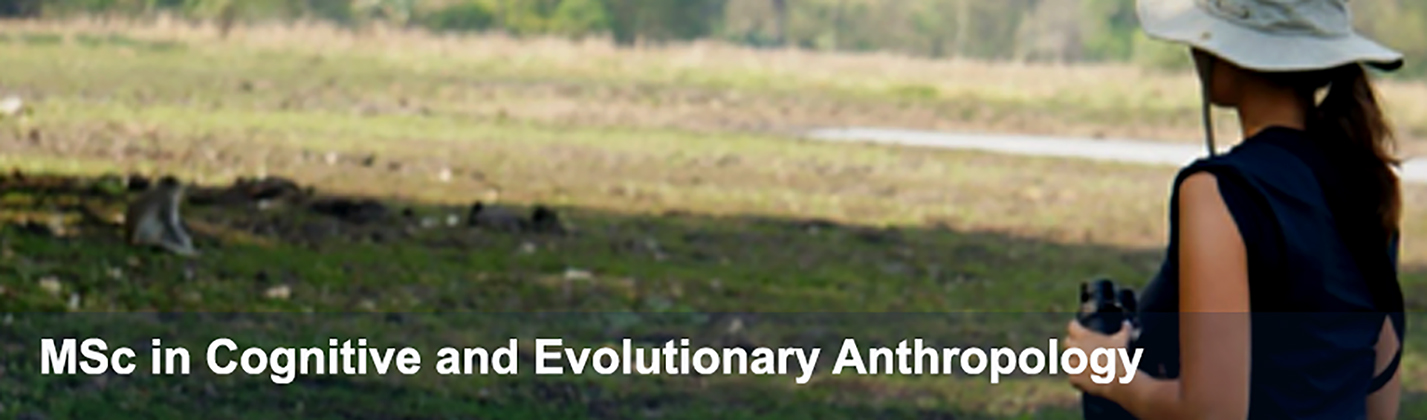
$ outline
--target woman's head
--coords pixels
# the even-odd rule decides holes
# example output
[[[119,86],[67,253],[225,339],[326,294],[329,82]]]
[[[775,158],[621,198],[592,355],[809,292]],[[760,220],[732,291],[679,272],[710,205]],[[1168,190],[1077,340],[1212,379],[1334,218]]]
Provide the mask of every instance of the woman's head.
[[[1288,95],[1297,100],[1283,103],[1296,103],[1303,113],[1305,130],[1366,188],[1374,188],[1380,198],[1376,212],[1385,230],[1396,231],[1400,217],[1399,180],[1391,167],[1399,163],[1393,153],[1395,148],[1392,130],[1380,106],[1376,92],[1364,66],[1358,62],[1323,69],[1294,71],[1263,71],[1247,69],[1199,48],[1192,48],[1191,53],[1207,100],[1216,105],[1235,108],[1244,103],[1247,95]]]
[[[1390,72],[1403,66],[1402,55],[1355,32],[1346,0],[1138,0],[1139,17],[1148,36],[1191,46],[1207,103],[1234,108],[1261,106],[1264,98],[1272,95],[1274,107],[1296,107],[1306,129],[1346,171],[1360,178],[1357,182],[1380,193],[1377,214],[1385,230],[1396,231],[1400,212],[1398,181],[1392,166],[1398,162],[1393,156],[1392,135],[1366,71],[1365,64]]]
[[[1191,48],[1191,54],[1194,61],[1196,72],[1208,101],[1215,105],[1233,108],[1239,106],[1244,86],[1252,72],[1224,60],[1200,48]]]
[[[1246,96],[1257,96],[1260,100],[1266,95],[1277,96],[1299,96],[1306,91],[1316,91],[1327,84],[1319,82],[1316,72],[1267,72],[1248,69],[1200,48],[1190,48],[1197,75],[1207,101],[1217,106],[1232,108],[1239,108],[1243,103]]]

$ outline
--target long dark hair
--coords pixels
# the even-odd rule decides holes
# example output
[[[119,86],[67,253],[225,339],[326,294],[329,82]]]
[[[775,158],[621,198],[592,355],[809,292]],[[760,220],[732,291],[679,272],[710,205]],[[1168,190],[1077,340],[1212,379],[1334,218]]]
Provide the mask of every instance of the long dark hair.
[[[1302,73],[1280,74],[1276,81],[1290,83],[1299,93],[1307,114],[1306,128],[1310,136],[1327,157],[1337,183],[1325,191],[1346,247],[1365,272],[1368,287],[1378,307],[1390,313],[1399,313],[1405,309],[1400,285],[1397,281],[1395,253],[1385,252],[1397,239],[1402,209],[1399,179],[1393,168],[1401,163],[1395,156],[1395,138],[1365,67],[1359,63],[1325,70]],[[1394,323],[1400,335],[1404,330],[1406,319],[1399,316]],[[1327,91],[1321,101],[1316,100],[1318,92],[1326,87]]]
[[[1307,130],[1328,155],[1339,173],[1355,188],[1367,188],[1377,203],[1371,214],[1376,220],[1377,231],[1385,240],[1398,232],[1401,218],[1402,207],[1399,178],[1393,168],[1402,163],[1396,156],[1395,136],[1382,108],[1376,91],[1365,67],[1356,63],[1320,71],[1280,74],[1274,79],[1289,84],[1298,90],[1308,110]],[[1317,100],[1318,91],[1328,89],[1321,101]]]

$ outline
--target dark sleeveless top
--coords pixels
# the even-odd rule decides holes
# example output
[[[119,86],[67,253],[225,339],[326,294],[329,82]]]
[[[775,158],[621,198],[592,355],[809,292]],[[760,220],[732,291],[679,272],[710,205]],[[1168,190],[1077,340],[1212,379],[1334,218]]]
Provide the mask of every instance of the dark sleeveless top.
[[[1378,200],[1356,183],[1372,181],[1338,169],[1339,151],[1320,145],[1304,132],[1275,126],[1259,133],[1224,154],[1200,160],[1182,169],[1175,180],[1170,206],[1170,244],[1160,273],[1143,289],[1140,299],[1142,330],[1132,346],[1145,350],[1140,369],[1157,378],[1179,377],[1178,208],[1178,187],[1187,176],[1204,171],[1215,174],[1223,197],[1243,237],[1248,255],[1251,309],[1251,350],[1250,419],[1300,420],[1311,419],[1353,420],[1365,418],[1367,395],[1381,385],[1396,368],[1396,363],[1382,376],[1374,376],[1375,348],[1385,316],[1391,316],[1400,338],[1405,331],[1401,292],[1396,273],[1397,238],[1379,234],[1373,210]]]

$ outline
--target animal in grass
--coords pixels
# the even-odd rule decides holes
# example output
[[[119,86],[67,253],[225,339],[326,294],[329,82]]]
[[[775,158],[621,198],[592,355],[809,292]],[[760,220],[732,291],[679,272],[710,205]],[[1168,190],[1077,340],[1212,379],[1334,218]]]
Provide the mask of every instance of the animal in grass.
[[[557,213],[552,209],[543,205],[537,205],[533,210],[529,222],[529,229],[540,232],[555,233],[563,233],[566,231],[563,223]]]
[[[199,253],[194,246],[192,239],[181,219],[180,209],[184,194],[185,188],[177,179],[171,176],[165,176],[129,204],[125,212],[124,223],[125,240],[132,245],[139,246],[156,247],[183,256],[195,256]]]
[[[467,215],[467,226],[506,231],[517,231],[524,227],[526,221],[514,212],[504,207],[492,205],[477,201],[470,208]]]
[[[528,218],[524,217],[505,207],[490,205],[477,201],[471,206],[467,215],[467,226],[504,231],[522,231],[558,233],[565,231],[556,212],[548,207],[541,205],[536,205]]]

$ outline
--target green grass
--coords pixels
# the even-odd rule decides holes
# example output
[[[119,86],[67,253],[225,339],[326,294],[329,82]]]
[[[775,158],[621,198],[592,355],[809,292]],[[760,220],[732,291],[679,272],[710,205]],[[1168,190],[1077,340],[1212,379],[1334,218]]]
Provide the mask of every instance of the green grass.
[[[73,44],[8,37],[0,45],[8,60],[0,85],[36,98],[32,117],[0,121],[0,168],[31,174],[79,175],[72,186],[45,190],[42,182],[4,181],[0,206],[0,418],[38,413],[49,418],[324,418],[681,419],[774,418],[1077,419],[1078,395],[1059,377],[1014,377],[994,386],[981,377],[818,376],[799,386],[789,377],[556,377],[512,376],[317,377],[278,387],[262,376],[48,377],[38,375],[38,336],[100,336],[141,349],[153,335],[194,350],[195,372],[202,372],[202,346],[218,335],[264,347],[322,344],[328,336],[366,335],[378,346],[410,345],[425,350],[427,359],[443,346],[494,346],[511,337],[563,337],[578,345],[598,345],[629,337],[652,344],[683,335],[705,344],[760,346],[821,345],[828,363],[843,336],[888,346],[917,335],[947,346],[1038,346],[1061,334],[1079,282],[1106,275],[1138,288],[1158,269],[1164,238],[1164,203],[1174,169],[933,150],[808,142],[726,124],[713,129],[627,120],[595,121],[519,112],[563,102],[587,109],[642,103],[636,110],[680,105],[660,102],[696,91],[815,95],[895,111],[900,101],[940,101],[944,91],[914,83],[890,86],[885,94],[849,95],[835,87],[793,84],[741,74],[651,73],[640,80],[591,62],[588,78],[533,63],[400,60],[351,52],[321,55],[154,45],[115,35]],[[88,189],[95,176],[133,172],[178,175],[206,187],[221,187],[236,177],[271,173],[314,186],[319,194],[378,197],[395,214],[378,224],[350,224],[295,206],[272,208],[190,204],[184,216],[196,226],[202,257],[188,260],[123,245],[115,225],[73,222],[61,238],[26,227],[60,214],[78,221],[77,204],[103,216],[131,197]],[[473,200],[494,201],[522,211],[537,203],[554,206],[572,227],[570,235],[509,234],[462,227],[423,227],[423,221],[459,216]],[[1422,187],[1408,186],[1405,282],[1411,310],[1424,310],[1427,279]],[[1408,419],[1427,413],[1420,325],[1415,321],[1405,362]],[[1007,102],[1006,110],[1074,119],[1082,112]],[[521,94],[572,89],[576,92],[523,101]],[[1110,100],[1083,111],[1118,107]]]
[[[7,256],[2,264],[7,308],[15,313],[9,371],[20,375],[9,407],[67,417],[125,400],[116,412],[147,418],[206,406],[235,411],[252,399],[282,408],[305,403],[315,416],[439,417],[444,413],[479,413],[515,418],[544,403],[546,388],[556,387],[576,400],[553,405],[573,418],[627,418],[625,411],[649,404],[675,418],[779,417],[802,418],[862,418],[918,411],[988,415],[1044,412],[1065,406],[1070,396],[1062,383],[1021,378],[993,387],[980,378],[921,380],[895,378],[820,377],[811,385],[796,387],[789,378],[492,378],[438,377],[306,380],[285,388],[262,382],[263,378],[112,378],[108,388],[93,389],[85,380],[35,377],[36,336],[102,336],[114,343],[142,343],[153,335],[197,349],[217,335],[263,346],[320,344],[325,334],[366,336],[386,345],[409,345],[431,352],[442,346],[491,345],[509,337],[562,337],[577,343],[596,344],[628,337],[658,343],[657,337],[689,336],[700,342],[762,346],[831,345],[847,334],[868,342],[894,342],[906,335],[924,336],[951,345],[1031,343],[1054,332],[1055,321],[1035,326],[1040,335],[1022,327],[1031,314],[1007,314],[980,321],[936,314],[883,316],[847,314],[804,318],[776,313],[943,311],[981,298],[1001,265],[983,265],[986,274],[924,271],[923,263],[903,263],[902,272],[886,270],[899,257],[885,256],[888,243],[932,241],[944,249],[994,257],[1020,240],[911,230],[899,234],[853,228],[826,227],[815,235],[793,222],[689,216],[641,217],[572,209],[565,214],[580,223],[581,232],[567,237],[505,236],[459,229],[422,232],[394,243],[369,243],[356,226],[342,236],[304,246],[265,246],[204,239],[206,257],[193,261],[129,249],[101,228],[90,228],[82,239],[62,240],[6,228]],[[80,296],[78,311],[100,314],[115,312],[280,312],[293,314],[229,320],[220,315],[180,315],[157,321],[130,315],[45,316],[31,312],[65,311],[71,295]],[[193,207],[192,220],[241,224],[246,217],[302,222],[304,214],[243,216],[230,209]],[[370,391],[392,396],[379,406],[349,399]],[[195,390],[145,397],[147,389],[161,384]],[[731,318],[752,311],[745,332],[728,332]],[[572,266],[595,273],[592,280],[569,280],[562,274]],[[264,293],[276,284],[291,287],[290,299],[269,299]],[[54,293],[39,286],[43,278],[61,279],[62,289]],[[417,213],[438,215],[455,209],[422,206]],[[662,261],[646,247],[652,237],[665,254]],[[537,244],[533,254],[518,253],[521,241]],[[414,313],[395,325],[385,313]],[[1041,403],[1026,407],[1017,395],[1033,395]],[[483,392],[491,396],[474,405],[468,400]],[[536,320],[517,313],[550,313]],[[808,236],[828,245],[810,247]],[[523,414],[552,418],[549,412]],[[906,325],[885,329],[887,321]]]

